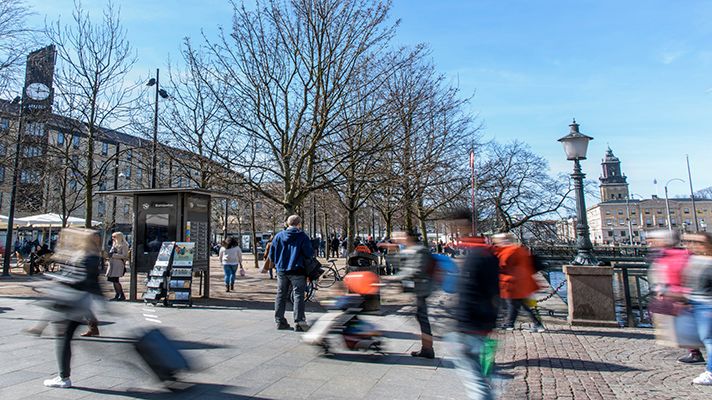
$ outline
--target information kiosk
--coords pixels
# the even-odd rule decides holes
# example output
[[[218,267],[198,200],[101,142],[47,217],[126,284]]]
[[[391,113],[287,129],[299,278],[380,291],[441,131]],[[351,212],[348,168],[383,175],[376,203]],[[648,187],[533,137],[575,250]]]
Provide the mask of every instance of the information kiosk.
[[[192,243],[192,272],[200,278],[199,294],[204,298],[209,298],[210,280],[209,271],[211,198],[226,198],[227,195],[199,189],[165,188],[163,189],[146,189],[102,191],[97,194],[121,196],[129,196],[133,198],[133,240],[131,244],[130,300],[134,301],[140,298],[138,294],[138,283],[139,273],[145,273],[150,283],[152,278],[149,274],[153,271],[164,242],[182,242]],[[171,276],[168,285],[186,285]],[[173,297],[184,297],[183,291],[175,290]],[[179,244],[173,243],[173,247]],[[170,264],[171,260],[166,260]]]

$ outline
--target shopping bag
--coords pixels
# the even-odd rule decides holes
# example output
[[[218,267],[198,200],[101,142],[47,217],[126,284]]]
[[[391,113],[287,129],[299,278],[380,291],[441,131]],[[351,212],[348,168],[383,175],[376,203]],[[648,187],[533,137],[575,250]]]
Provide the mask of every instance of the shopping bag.
[[[497,347],[497,341],[488,337],[484,339],[481,353],[480,354],[480,364],[482,369],[482,373],[485,377],[489,376],[492,372],[494,368],[496,351]]]

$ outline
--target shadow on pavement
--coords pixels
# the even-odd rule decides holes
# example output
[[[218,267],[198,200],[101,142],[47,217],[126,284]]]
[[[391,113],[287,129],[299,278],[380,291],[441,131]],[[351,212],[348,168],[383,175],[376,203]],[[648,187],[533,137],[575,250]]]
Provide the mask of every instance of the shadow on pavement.
[[[240,309],[263,310],[274,310],[274,301],[260,301],[240,300],[218,299],[193,299],[193,309],[204,309],[217,310],[222,309],[231,310]],[[327,310],[319,304],[314,302],[305,302],[305,308],[307,312],[322,312]],[[291,313],[291,304],[287,303],[287,311]]]
[[[13,311],[14,309],[15,308],[7,307],[0,307],[0,313],[4,313],[8,311]]]
[[[408,332],[393,331],[389,331],[387,330],[385,331],[381,331],[382,335],[387,338],[395,339],[412,340],[420,340],[420,335]]]
[[[245,396],[226,392],[226,389],[240,387],[215,384],[180,382],[173,384],[169,391],[165,389],[161,392],[153,392],[129,389],[125,390],[111,389],[103,389],[74,386],[71,390],[83,391],[99,395],[118,396],[127,398],[156,400],[161,399],[199,398],[204,399],[232,399],[239,400],[246,399],[261,400],[264,398],[253,396]]]
[[[198,342],[171,339],[171,342],[180,350],[202,350],[226,348],[231,347],[212,343]],[[99,337],[86,337],[76,338],[77,340],[84,341],[111,343],[127,343],[132,344],[136,342],[136,338],[125,337],[97,336]]]
[[[569,334],[589,336],[604,337],[618,338],[631,339],[639,339],[650,340],[655,338],[654,334],[652,333],[617,331],[609,331],[587,330],[570,330],[566,329],[564,330],[548,330],[546,334]]]
[[[452,363],[436,357],[434,360],[414,357],[408,354],[387,353],[383,355],[375,353],[370,354],[360,353],[338,353],[327,356],[332,359],[347,362],[369,363],[376,364],[403,365],[434,367],[448,368],[451,369],[454,367]]]
[[[630,367],[623,365],[611,363],[585,360],[551,357],[544,358],[522,359],[511,362],[497,363],[497,369],[509,369],[523,366],[526,367],[535,367],[573,370],[584,371],[600,371],[621,372],[642,371],[639,369]]]

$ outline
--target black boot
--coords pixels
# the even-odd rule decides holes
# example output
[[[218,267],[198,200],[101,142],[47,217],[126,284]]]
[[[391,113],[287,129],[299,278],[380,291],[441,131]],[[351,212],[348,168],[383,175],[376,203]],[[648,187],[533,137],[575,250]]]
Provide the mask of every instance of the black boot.
[[[230,285],[228,284],[226,284],[226,292],[230,292]]]
[[[230,288],[230,289],[234,291],[234,284],[235,286],[234,282],[232,282]]]

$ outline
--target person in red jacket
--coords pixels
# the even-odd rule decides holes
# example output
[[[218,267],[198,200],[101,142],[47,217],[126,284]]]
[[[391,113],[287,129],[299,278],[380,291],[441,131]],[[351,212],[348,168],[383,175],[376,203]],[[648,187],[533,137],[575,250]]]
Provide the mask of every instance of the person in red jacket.
[[[493,235],[494,251],[499,261],[500,273],[499,277],[500,287],[500,297],[505,300],[507,307],[506,320],[502,328],[513,331],[520,307],[524,309],[529,315],[533,323],[532,332],[541,332],[546,331],[540,319],[524,301],[540,288],[533,277],[535,273],[533,259],[528,249],[515,243],[513,235],[508,233]]]

